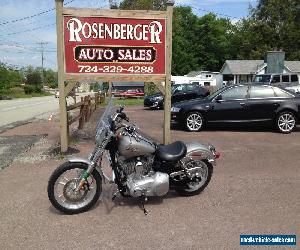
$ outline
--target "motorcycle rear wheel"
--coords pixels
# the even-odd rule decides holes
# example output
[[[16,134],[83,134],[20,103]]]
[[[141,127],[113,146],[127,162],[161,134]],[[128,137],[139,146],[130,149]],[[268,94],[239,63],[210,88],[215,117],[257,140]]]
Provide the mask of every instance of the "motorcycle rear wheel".
[[[91,173],[87,180],[86,186],[84,185],[83,189],[77,192],[75,190],[80,181],[83,171],[87,170],[88,166],[84,164],[80,163],[74,163],[66,162],[57,168],[52,174],[49,180],[48,185],[48,197],[53,206],[58,210],[64,213],[69,214],[74,214],[84,212],[91,208],[95,204],[99,198],[102,190],[102,179],[99,173],[95,170]]]
[[[176,190],[178,193],[183,196],[190,196],[197,195],[203,191],[209,183],[211,179],[213,172],[213,167],[210,163],[203,161],[195,161],[193,162],[197,162],[202,165],[202,170],[200,176],[196,178],[192,181],[193,180],[187,181],[185,185],[187,187]]]

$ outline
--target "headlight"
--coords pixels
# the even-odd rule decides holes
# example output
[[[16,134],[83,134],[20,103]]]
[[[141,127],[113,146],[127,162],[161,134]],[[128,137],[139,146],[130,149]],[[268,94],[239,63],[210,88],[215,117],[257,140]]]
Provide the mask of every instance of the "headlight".
[[[171,110],[171,112],[176,113],[180,111],[180,108],[174,107],[172,107]]]
[[[163,98],[163,96],[157,96],[159,97],[154,97],[153,100],[158,101],[162,100]]]

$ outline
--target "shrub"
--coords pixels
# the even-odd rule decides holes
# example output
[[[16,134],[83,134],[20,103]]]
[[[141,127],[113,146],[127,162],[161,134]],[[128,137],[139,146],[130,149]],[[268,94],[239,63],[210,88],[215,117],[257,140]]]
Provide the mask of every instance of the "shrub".
[[[26,85],[24,88],[25,95],[26,94],[33,94],[31,93],[35,92],[35,88],[37,87],[30,85]]]
[[[13,87],[15,88],[10,88],[11,92],[18,94],[24,94],[24,89],[21,87]]]
[[[37,93],[42,93],[42,88],[39,86],[35,86],[34,92]]]

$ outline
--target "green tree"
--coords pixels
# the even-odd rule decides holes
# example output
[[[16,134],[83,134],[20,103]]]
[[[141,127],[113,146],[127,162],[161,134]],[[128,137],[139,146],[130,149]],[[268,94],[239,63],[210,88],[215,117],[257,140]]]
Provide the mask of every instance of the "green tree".
[[[15,67],[6,65],[6,64],[0,62],[0,91],[7,90],[14,87],[19,86],[22,82],[22,75],[20,71],[20,70]]]
[[[44,71],[44,83],[49,87],[53,88],[57,88],[58,86],[58,79],[57,72],[56,72],[51,69],[47,69],[45,70]]]
[[[186,74],[190,71],[199,69],[201,65],[198,65],[197,52],[199,45],[195,43],[198,39],[197,34],[198,21],[198,17],[192,13],[191,7],[177,7],[174,9],[173,22],[173,31],[172,54],[172,75],[182,75]]]
[[[233,46],[235,49],[235,54],[237,58],[244,59],[263,59],[267,51],[272,50],[282,50],[286,52],[286,60],[300,60],[300,4],[299,0],[259,0],[257,6],[250,9],[250,14],[249,18],[242,20],[236,25],[236,29],[234,35]]]
[[[219,71],[223,64],[226,59],[231,59],[232,55],[231,44],[231,38],[233,30],[233,27],[229,19],[219,18],[213,14],[208,14],[199,18],[197,30],[197,40],[195,41],[197,54],[195,55],[198,61],[198,65],[202,68],[201,69],[213,71]]]
[[[274,50],[279,49],[283,49],[286,53],[287,59],[300,59],[300,42],[299,44],[300,36],[300,4],[299,0],[259,0],[257,7],[251,10],[252,17],[256,20],[258,29],[257,32],[261,32],[265,39],[265,44],[272,46]]]
[[[144,10],[156,10],[165,8],[165,4],[166,0],[128,0],[124,0],[120,3],[119,8],[122,9],[127,9]]]
[[[30,85],[34,85],[39,86],[42,84],[41,71],[40,72],[39,68],[33,68],[32,66],[28,66],[25,71],[26,84]]]

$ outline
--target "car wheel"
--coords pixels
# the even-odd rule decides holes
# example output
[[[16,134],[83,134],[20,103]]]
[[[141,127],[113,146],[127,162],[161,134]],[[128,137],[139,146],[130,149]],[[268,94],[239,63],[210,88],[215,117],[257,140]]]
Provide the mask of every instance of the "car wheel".
[[[203,129],[204,121],[202,114],[198,112],[190,112],[186,117],[185,121],[186,129],[189,131],[194,132],[201,131]]]
[[[281,133],[287,134],[292,132],[295,129],[296,125],[296,118],[294,114],[290,112],[286,111],[279,114],[276,120],[276,126],[277,130]]]

